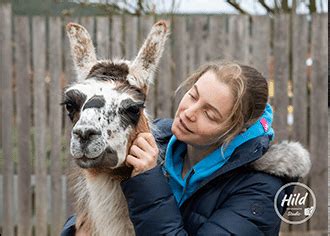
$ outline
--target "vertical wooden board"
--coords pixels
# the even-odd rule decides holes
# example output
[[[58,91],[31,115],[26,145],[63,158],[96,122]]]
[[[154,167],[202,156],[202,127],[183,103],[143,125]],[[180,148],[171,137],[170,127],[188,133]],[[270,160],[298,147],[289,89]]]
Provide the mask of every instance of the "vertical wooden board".
[[[110,34],[109,30],[110,28],[109,23],[109,18],[107,17],[97,17],[96,20],[96,34],[97,54],[97,58],[102,59],[108,59],[110,56]]]
[[[138,18],[135,16],[125,15],[125,24],[124,31],[125,37],[124,35],[125,41],[125,59],[129,60],[133,60],[136,56],[137,55],[138,37],[138,30],[137,32],[138,26]]]
[[[141,48],[154,23],[154,17],[152,16],[141,16],[139,20],[138,36],[138,40],[137,44],[139,48]],[[156,94],[157,79],[157,75],[155,75],[153,83],[150,84],[147,97],[146,104],[147,110],[151,117],[151,118],[155,118],[157,114],[156,113],[156,97],[155,92]],[[127,26],[128,28],[127,21],[126,23],[126,28],[125,26],[126,31],[128,31]]]
[[[249,34],[249,20],[248,16],[240,15],[231,15],[229,16],[228,43],[228,49],[229,53],[228,54],[229,58],[227,59],[231,59],[236,60],[242,63],[248,63],[249,59],[249,41],[250,43]]]
[[[37,236],[47,235],[47,196],[46,179],[47,175],[46,154],[46,101],[45,87],[46,67],[46,24],[45,17],[35,16],[32,19],[33,59],[33,96],[34,128],[35,170],[36,181],[35,190],[35,204],[36,220],[38,223],[35,227]]]
[[[17,115],[16,119],[17,125],[17,135],[18,157],[18,235],[31,235],[31,188],[30,190],[31,183],[30,178],[31,170],[30,147],[31,111],[30,71],[30,48],[29,25],[28,17],[18,16],[14,18],[15,28],[15,50],[16,72],[16,83],[17,89],[16,96]]]
[[[187,73],[186,56],[187,58],[187,41],[189,40],[188,35],[186,29],[186,18],[183,16],[173,16],[172,31],[172,52],[171,50],[174,69],[174,77],[172,85],[174,90],[186,79]],[[172,109],[172,114],[174,114],[180,101],[183,94],[182,91],[175,96]]]
[[[308,23],[307,16],[303,15],[295,15],[293,18],[293,27],[292,38],[293,42],[292,47],[292,67],[293,89],[294,124],[293,134],[293,138],[297,141],[301,142],[305,146],[307,147],[308,141],[307,113],[308,101],[307,86],[306,61],[308,54]]]
[[[192,24],[190,29],[189,30],[189,36],[190,34],[189,40],[193,48],[190,52],[194,54],[190,56],[193,61],[193,66],[192,71],[196,70],[197,68],[206,62],[208,49],[206,41],[207,41],[208,33],[207,26],[208,28],[208,18],[205,16],[193,16],[192,19]]]
[[[189,75],[194,71],[196,70],[194,63],[194,59],[195,49],[193,44],[189,41],[189,43],[184,43],[185,49],[186,54],[183,59],[184,59],[186,66],[186,70],[188,75]],[[193,17],[189,16],[186,16],[185,28],[184,29],[185,35],[184,37],[189,40],[194,37],[193,24]],[[175,42],[173,38],[173,46]]]
[[[316,14],[312,16],[312,55],[313,63],[312,67],[311,88],[310,138],[310,152],[313,159],[313,165],[310,174],[312,177],[310,181],[310,186],[316,196],[317,208],[313,216],[310,221],[310,229],[317,230],[322,230],[326,231],[327,227],[327,163],[327,110],[328,112],[327,103],[328,58],[327,50],[328,46],[327,36],[328,34],[327,20],[328,14]]]
[[[14,236],[14,187],[13,156],[13,145],[12,141],[13,129],[13,92],[12,88],[13,82],[12,67],[12,43],[11,39],[12,31],[11,4],[1,4],[0,7],[0,30],[0,62],[0,77],[2,92],[1,94],[2,98],[2,107],[1,114],[2,112],[1,134],[3,142],[2,144],[3,154],[3,172],[2,170],[3,178],[3,206],[6,206],[3,211],[2,231],[3,235]]]
[[[209,40],[207,45],[205,45],[209,48],[207,49],[208,55],[207,59],[210,61],[218,60],[227,58],[228,57],[227,53],[226,38],[226,17],[224,16],[212,16],[210,17],[209,28]]]
[[[76,79],[76,74],[74,70],[73,61],[71,56],[70,49],[69,40],[65,31],[64,38],[64,64],[65,86],[69,85],[75,81]],[[65,141],[65,154],[64,156],[66,157],[64,161],[65,165],[64,172],[65,174],[69,173],[71,165],[71,157],[69,148],[70,144],[71,128],[72,130],[72,123],[68,117],[65,111],[64,118],[64,130],[63,134]],[[73,214],[73,197],[68,189],[67,190],[66,192],[65,217],[67,217]],[[64,18],[63,23],[64,21],[64,28],[68,22],[77,22],[77,18]],[[68,187],[69,189],[69,184],[67,184]],[[68,178],[65,179],[68,181]]]
[[[273,126],[276,133],[275,138],[276,141],[280,141],[284,140],[288,138],[287,111],[289,100],[288,95],[289,61],[289,15],[276,15],[274,25],[274,62],[275,66],[274,81],[275,86],[274,107],[274,121]]]
[[[111,28],[111,57],[114,58],[123,58],[124,54],[124,42],[123,25],[123,21],[122,16],[118,15],[114,15],[113,17],[112,15]]]
[[[252,51],[249,61],[251,65],[257,69],[258,71],[262,73],[267,80],[269,79],[269,71],[268,71],[270,59],[270,35],[271,29],[270,18],[267,16],[252,16],[252,34],[250,39]]]
[[[50,160],[51,188],[51,236],[60,235],[63,223],[62,192],[62,183],[61,158],[60,160],[61,155],[62,143],[61,145],[62,135],[61,131],[62,127],[62,108],[58,105],[62,102],[61,89],[62,56],[61,18],[57,17],[50,17],[49,22],[49,39],[51,43],[49,45],[49,64],[52,66],[49,68],[50,84],[50,91],[49,95],[51,103],[50,106],[50,120],[49,127],[50,125],[51,148]]]
[[[293,99],[292,97],[294,111],[293,112],[294,120],[292,133],[292,137],[294,140],[299,142],[307,148],[308,148],[308,133],[307,116],[308,101],[307,86],[306,61],[308,54],[308,38],[309,34],[308,29],[309,27],[307,17],[306,15],[292,15],[292,32],[291,30],[292,37],[292,69],[293,91]],[[307,231],[308,227],[308,222],[297,225],[291,225],[291,232],[298,232]],[[308,179],[306,178],[300,181],[307,185],[308,185]]]
[[[155,109],[157,118],[173,118],[172,110],[172,106],[174,97],[173,84],[172,86],[173,80],[172,72],[171,45],[171,38],[169,37],[166,43],[162,58],[161,57],[159,68],[156,75],[157,80],[156,81],[156,95],[154,100],[156,107]],[[161,19],[167,20],[171,26],[170,18],[161,17]],[[171,28],[170,31],[171,33]]]

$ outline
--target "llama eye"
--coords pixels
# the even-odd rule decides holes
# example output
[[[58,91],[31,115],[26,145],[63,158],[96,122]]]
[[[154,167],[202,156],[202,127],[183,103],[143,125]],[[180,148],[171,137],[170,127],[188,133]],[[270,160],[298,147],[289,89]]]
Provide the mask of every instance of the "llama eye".
[[[68,112],[68,113],[72,113],[74,111],[74,107],[72,103],[67,103],[66,102],[65,107]]]
[[[126,111],[127,114],[135,115],[139,115],[140,111],[140,107],[136,106],[131,106],[127,108]]]
[[[71,101],[67,100],[63,102],[62,101],[61,105],[64,105],[66,110],[67,110],[67,114],[72,121],[73,119],[74,113],[75,113],[77,109],[77,105]]]
[[[130,124],[134,126],[138,123],[139,117],[140,119],[141,108],[144,108],[144,103],[132,103],[134,104],[129,104],[129,105],[121,109],[120,113],[122,118],[121,120],[125,125],[125,126]]]

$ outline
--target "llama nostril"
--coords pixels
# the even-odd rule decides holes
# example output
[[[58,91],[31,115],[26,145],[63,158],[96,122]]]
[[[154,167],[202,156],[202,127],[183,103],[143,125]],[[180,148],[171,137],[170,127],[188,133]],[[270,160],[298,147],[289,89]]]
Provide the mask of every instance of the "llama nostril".
[[[93,128],[77,128],[73,130],[73,134],[79,137],[81,139],[79,140],[85,141],[89,140],[93,135],[97,136],[101,135],[101,131],[97,130]]]

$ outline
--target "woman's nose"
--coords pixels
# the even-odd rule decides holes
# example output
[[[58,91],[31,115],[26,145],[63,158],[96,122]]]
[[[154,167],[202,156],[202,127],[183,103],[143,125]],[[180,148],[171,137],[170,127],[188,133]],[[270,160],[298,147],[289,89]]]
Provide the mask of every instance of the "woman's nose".
[[[185,117],[189,120],[193,122],[197,121],[196,120],[196,110],[194,110],[194,106],[190,106],[192,107],[187,108],[184,113]]]

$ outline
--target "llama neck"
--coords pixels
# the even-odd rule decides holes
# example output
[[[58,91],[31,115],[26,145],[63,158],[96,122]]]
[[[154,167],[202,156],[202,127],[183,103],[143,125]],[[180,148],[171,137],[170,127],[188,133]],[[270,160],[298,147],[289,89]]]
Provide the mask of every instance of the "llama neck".
[[[88,206],[89,212],[94,226],[95,232],[93,235],[103,236],[104,235],[134,235],[134,229],[129,217],[128,209],[126,200],[122,192],[119,181],[114,179],[110,176],[104,173],[101,173],[96,176],[90,177],[86,176],[86,186],[88,190],[89,195]]]

